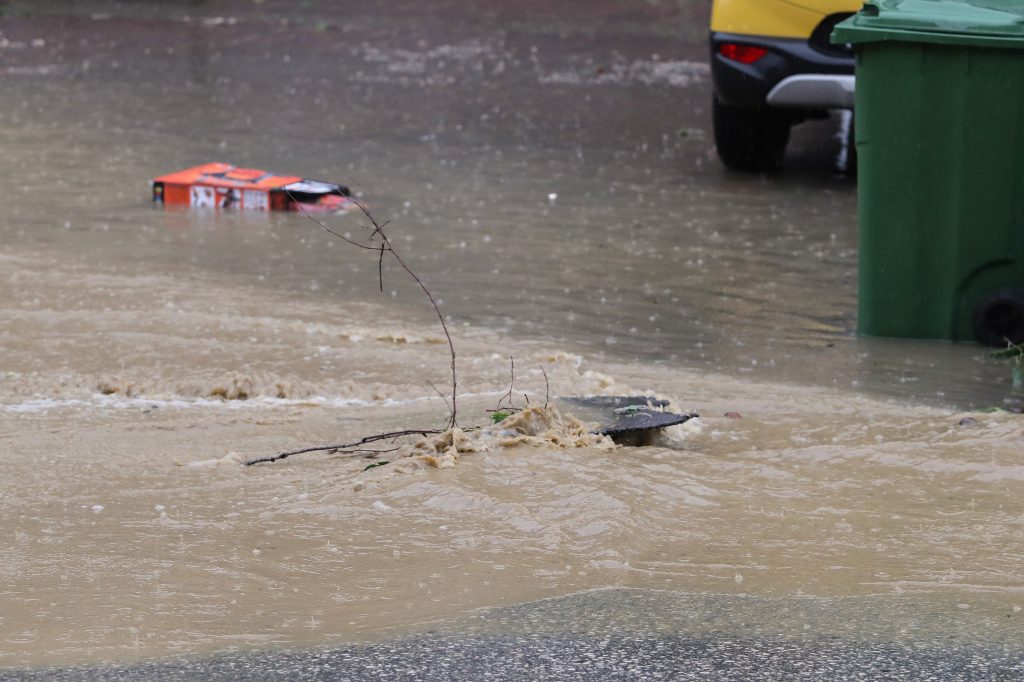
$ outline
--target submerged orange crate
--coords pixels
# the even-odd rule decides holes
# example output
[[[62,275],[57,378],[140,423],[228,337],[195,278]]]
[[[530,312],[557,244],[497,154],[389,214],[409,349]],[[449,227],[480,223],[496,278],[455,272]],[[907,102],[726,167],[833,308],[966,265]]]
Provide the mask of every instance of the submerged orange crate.
[[[213,162],[158,177],[152,181],[153,201],[164,205],[255,210],[300,210],[333,211],[346,209],[352,205],[349,189],[341,185],[276,174],[262,170],[239,168],[226,163]]]

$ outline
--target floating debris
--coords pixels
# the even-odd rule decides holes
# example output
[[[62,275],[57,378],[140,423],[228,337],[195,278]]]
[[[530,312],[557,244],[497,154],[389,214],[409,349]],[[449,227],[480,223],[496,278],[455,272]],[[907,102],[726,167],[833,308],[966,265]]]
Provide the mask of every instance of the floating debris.
[[[249,210],[298,210],[324,212],[345,210],[353,206],[349,189],[342,185],[310,180],[295,176],[280,175],[262,170],[239,168],[226,163],[214,162],[157,177],[152,182],[153,201],[160,204],[206,208],[237,208]]]

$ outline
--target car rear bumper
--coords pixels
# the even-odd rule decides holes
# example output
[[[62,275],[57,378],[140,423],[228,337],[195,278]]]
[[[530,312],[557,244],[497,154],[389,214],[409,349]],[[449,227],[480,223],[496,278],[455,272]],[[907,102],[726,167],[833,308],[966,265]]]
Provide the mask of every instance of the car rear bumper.
[[[855,77],[851,75],[809,74],[801,74],[785,78],[773,87],[766,96],[766,102],[769,106],[786,107],[835,109],[852,109],[854,105]]]
[[[839,47],[827,53],[812,46],[808,40],[712,32],[710,41],[712,78],[716,96],[723,104],[734,106],[767,106],[814,110],[837,108],[853,108],[854,60],[852,55],[842,53]],[[727,58],[720,53],[721,46],[727,43],[760,47],[767,50],[767,54],[751,64],[744,64]]]

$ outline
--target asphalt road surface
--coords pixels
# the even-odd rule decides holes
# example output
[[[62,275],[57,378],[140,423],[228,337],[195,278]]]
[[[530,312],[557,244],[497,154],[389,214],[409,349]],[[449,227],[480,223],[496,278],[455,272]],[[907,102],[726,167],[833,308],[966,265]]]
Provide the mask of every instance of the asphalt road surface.
[[[918,650],[882,645],[862,647],[841,643],[799,644],[776,641],[735,640],[730,638],[646,637],[619,637],[599,638],[555,636],[473,637],[425,637],[384,644],[291,652],[261,652],[201,659],[148,663],[132,667],[48,670],[0,675],[3,680],[425,680],[745,680],[914,680],[918,681],[1015,680],[1024,679],[1020,658],[987,651]]]

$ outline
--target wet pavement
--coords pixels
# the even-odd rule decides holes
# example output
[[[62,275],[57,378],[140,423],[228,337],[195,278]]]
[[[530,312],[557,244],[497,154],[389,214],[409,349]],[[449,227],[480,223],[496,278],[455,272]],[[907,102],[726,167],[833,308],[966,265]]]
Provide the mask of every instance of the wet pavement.
[[[22,680],[369,680],[454,680],[477,679],[512,680],[706,680],[720,682],[795,680],[854,679],[952,682],[1020,680],[1024,673],[1020,659],[988,651],[966,652],[883,646],[862,647],[836,643],[808,645],[760,640],[737,640],[725,637],[711,640],[679,637],[611,637],[596,639],[561,636],[418,638],[391,644],[284,653],[263,653],[218,657],[206,660],[154,663],[131,668],[101,668],[82,670],[52,670],[16,676]]]
[[[991,680],[1008,681],[1024,678],[1024,658],[1017,647],[987,643],[967,644],[952,632],[938,633],[937,624],[954,629],[964,618],[963,612],[933,613],[931,625],[913,647],[898,640],[890,623],[876,621],[874,635],[868,639],[843,637],[836,633],[800,632],[818,609],[835,609],[854,620],[878,619],[880,603],[848,603],[843,600],[761,600],[749,598],[712,598],[630,590],[611,589],[481,612],[462,622],[420,635],[373,644],[345,645],[294,651],[265,651],[192,659],[184,658],[125,666],[43,670],[6,676],[0,670],[0,679],[39,680],[388,680],[543,679],[566,680],[685,680],[742,681],[867,679],[960,682]],[[771,619],[791,619],[789,636],[764,636],[760,628],[774,629]],[[622,617],[636,612],[637,605],[649,609],[645,617]]]

